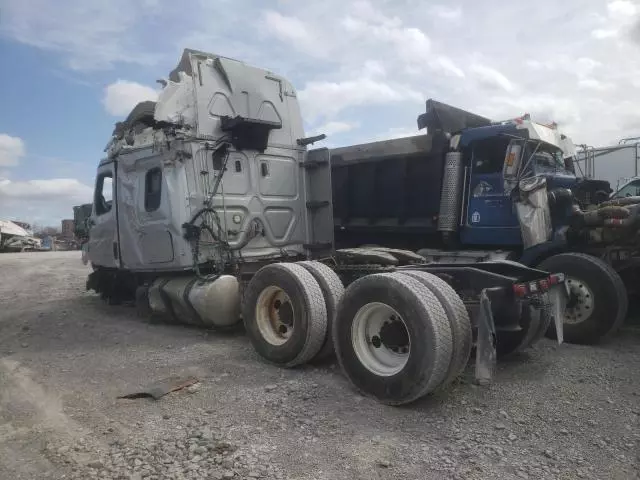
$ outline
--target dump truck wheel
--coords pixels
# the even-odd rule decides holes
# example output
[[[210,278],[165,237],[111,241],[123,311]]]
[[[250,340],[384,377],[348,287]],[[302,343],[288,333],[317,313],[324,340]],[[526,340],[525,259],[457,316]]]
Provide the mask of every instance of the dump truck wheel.
[[[332,333],[337,359],[344,373],[355,388],[364,394],[372,396],[385,404],[398,405],[412,402],[437,388],[446,377],[451,360],[452,346],[451,328],[444,309],[434,294],[417,280],[407,276],[393,273],[385,273],[364,276],[349,285],[340,304]]]
[[[256,351],[269,362],[285,367],[292,367],[303,364],[313,358],[321,349],[326,337],[327,325],[327,314],[322,290],[318,283],[304,267],[289,263],[274,263],[261,268],[252,278],[244,294],[242,314],[247,333]]]
[[[445,386],[449,384],[464,371],[469,360],[472,347],[472,330],[468,312],[462,300],[454,289],[445,280],[427,272],[416,270],[407,270],[400,273],[416,279],[430,290],[437,298],[443,307],[448,318],[452,334],[452,354],[451,361],[447,375],[441,386]]]
[[[567,276],[566,281],[570,291],[570,296],[565,315],[563,328],[565,341],[578,344],[593,344],[617,331],[626,318],[628,307],[628,298],[624,284],[619,276],[611,266],[598,258],[583,253],[563,253],[548,258],[540,263],[539,268],[552,272],[562,272]],[[552,323],[547,333],[551,338],[555,337],[555,328]]]
[[[303,266],[314,278],[318,283],[322,291],[325,303],[325,307],[327,312],[327,333],[322,347],[315,358],[321,360],[333,355],[334,351],[331,330],[337,314],[338,305],[344,294],[345,289],[339,277],[331,268],[324,264],[316,261],[303,261],[296,264]]]

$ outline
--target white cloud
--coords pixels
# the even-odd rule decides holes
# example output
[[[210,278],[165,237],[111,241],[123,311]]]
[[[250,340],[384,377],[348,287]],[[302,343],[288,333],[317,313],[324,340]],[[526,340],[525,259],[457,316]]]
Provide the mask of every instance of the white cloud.
[[[603,91],[613,87],[609,84],[603,83],[597,80],[589,78],[579,80],[578,85],[580,88]]]
[[[98,3],[79,0],[45,1],[4,0],[0,36],[54,53],[75,69],[120,68],[126,63],[145,67],[149,82],[167,73],[175,64],[182,48],[191,47],[215,52],[270,69],[289,78],[298,90],[305,120],[312,130],[330,122],[359,123],[361,127],[340,133],[341,141],[389,133],[394,126],[411,125],[424,109],[424,98],[434,98],[482,114],[502,119],[528,112],[561,119],[576,139],[593,144],[640,133],[636,112],[640,99],[640,56],[640,8],[635,0],[568,0],[562,3],[540,0],[534,8],[524,2],[509,2],[492,9],[482,2],[421,2],[417,0],[367,0],[311,2],[280,1],[267,4],[258,0],[187,0],[181,4],[148,0],[147,5],[125,0]],[[115,101],[110,110],[124,116],[139,98]],[[112,78],[129,78],[130,71],[116,71]],[[245,35],[249,28],[256,35]]]
[[[452,76],[460,78],[464,78],[465,76],[463,70],[456,65],[450,58],[443,56],[436,56],[430,63],[431,68],[435,71],[443,74],[448,76]]]
[[[434,15],[440,18],[447,20],[459,20],[462,16],[462,8],[459,6],[435,5],[430,8],[430,12]]]
[[[633,35],[633,25],[638,19],[640,12],[640,8],[633,2],[626,0],[615,0],[607,3],[607,15],[601,18],[601,26],[592,30],[591,34],[593,38],[600,40],[609,39],[618,39]]]
[[[20,0],[3,0],[2,5],[2,24],[0,32],[22,43],[62,54],[68,66],[75,70],[99,70],[111,68],[118,62],[138,64],[148,66],[156,64],[161,56],[144,46],[152,44],[146,36],[142,27],[152,21],[153,17],[145,6],[123,0],[114,0],[107,2],[87,2],[83,0],[66,0],[58,2],[52,2],[45,0],[31,0],[27,2]]]
[[[20,138],[11,136],[7,134],[0,134],[0,166],[5,167],[16,166],[25,154],[25,146],[24,141]]]
[[[358,128],[359,124],[355,123],[339,121],[331,121],[319,126],[314,129],[315,134],[325,134],[328,136],[348,132]]]
[[[356,40],[393,49],[395,55],[406,62],[411,63],[427,61],[431,48],[431,40],[421,29],[404,25],[399,19],[395,18],[379,23],[371,23],[355,17],[348,16],[342,20],[342,25],[346,32],[354,36]]]
[[[319,116],[333,116],[350,107],[367,105],[368,106],[378,106],[397,102],[412,101],[417,103],[423,101],[423,96],[418,92],[404,85],[398,84],[394,85],[368,78],[362,78],[354,80],[347,80],[338,82],[322,81],[308,82],[298,95],[302,104],[304,117],[311,121]]]
[[[620,17],[630,17],[634,16],[638,13],[638,9],[637,5],[630,1],[626,0],[617,0],[610,2],[607,6],[607,10],[612,17],[622,16]]]
[[[269,10],[264,13],[264,23],[268,32],[272,33],[275,37],[283,41],[290,42],[294,48],[315,56],[322,57],[327,54],[326,44],[314,35],[310,27],[301,20],[297,18],[283,15],[278,12]]]
[[[374,77],[382,77],[386,75],[386,69],[383,63],[379,61],[375,60],[365,60],[362,71],[362,75],[369,78]]]
[[[155,101],[159,93],[152,88],[138,83],[119,79],[105,88],[103,100],[102,101],[105,108],[108,113],[115,116],[124,116],[129,114],[133,107],[140,102],[150,100]]]
[[[592,31],[592,36],[597,39],[605,39],[615,37],[618,35],[618,30],[612,29],[596,29]]]
[[[514,86],[508,78],[496,69],[480,64],[474,64],[470,66],[470,70],[482,85],[491,89],[497,89],[509,92],[514,91]]]
[[[0,178],[0,203],[2,207],[2,215],[7,218],[53,226],[58,226],[61,219],[73,217],[73,206],[92,202],[92,188],[75,179],[70,178],[38,179],[23,181],[13,181],[6,178]]]
[[[42,199],[47,201],[62,197],[75,200],[82,201],[90,200],[92,192],[92,188],[83,184],[76,179],[64,178],[59,179],[39,180],[17,181],[12,181],[8,179],[4,179],[0,180],[0,197],[19,199]]]
[[[409,127],[393,127],[381,133],[374,134],[370,139],[364,140],[364,142],[389,140],[394,139],[408,137],[426,133],[426,130],[418,131],[417,126],[413,128]]]

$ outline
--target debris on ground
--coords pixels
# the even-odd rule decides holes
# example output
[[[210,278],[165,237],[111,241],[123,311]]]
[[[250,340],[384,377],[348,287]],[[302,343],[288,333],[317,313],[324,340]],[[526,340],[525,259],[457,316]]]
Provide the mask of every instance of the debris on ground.
[[[183,378],[175,377],[171,377],[159,381],[145,387],[138,391],[130,393],[117,397],[119,399],[127,399],[152,398],[158,400],[167,394],[181,390],[186,388],[189,393],[195,393],[199,387],[199,381],[194,377]]]

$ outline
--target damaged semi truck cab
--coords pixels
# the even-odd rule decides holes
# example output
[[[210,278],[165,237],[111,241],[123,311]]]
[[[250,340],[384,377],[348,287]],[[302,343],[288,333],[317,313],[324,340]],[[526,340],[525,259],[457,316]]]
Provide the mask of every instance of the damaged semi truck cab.
[[[503,261],[464,265],[430,264],[421,256],[404,248],[335,248],[330,150],[308,150],[308,145],[324,137],[305,138],[295,89],[284,77],[217,55],[186,49],[176,69],[165,80],[157,102],[141,102],[123,122],[117,123],[96,177],[87,253],[93,268],[86,285],[111,303],[133,302],[141,314],[167,316],[184,323],[225,330],[242,321],[255,350],[268,362],[288,368],[335,354],[343,371],[356,388],[388,404],[405,404],[450,383],[465,370],[473,345],[476,345],[476,378],[489,380],[496,355],[528,347],[539,339],[563,304],[564,279],[559,275]],[[496,328],[509,323],[510,337],[496,336]]]
[[[335,149],[331,153],[336,243],[339,248],[372,243],[416,250],[432,262],[480,262],[490,260],[507,260],[567,274],[570,296],[565,315],[565,338],[573,342],[592,343],[616,331],[626,315],[627,298],[621,278],[612,266],[620,270],[630,266],[619,258],[629,259],[637,249],[636,206],[617,210],[599,202],[607,198],[607,182],[577,178],[574,166],[575,150],[570,139],[558,131],[557,126],[534,123],[528,115],[498,122],[428,99],[426,112],[418,117],[418,127],[427,129],[427,134]]]

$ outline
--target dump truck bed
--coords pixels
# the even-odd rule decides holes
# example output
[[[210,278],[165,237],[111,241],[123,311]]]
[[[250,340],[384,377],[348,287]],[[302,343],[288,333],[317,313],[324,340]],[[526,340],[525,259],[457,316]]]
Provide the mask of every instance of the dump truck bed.
[[[422,234],[435,233],[444,164],[445,142],[442,138],[427,134],[390,140],[331,149],[333,206],[337,245],[353,246],[359,243],[389,243],[396,234]]]

